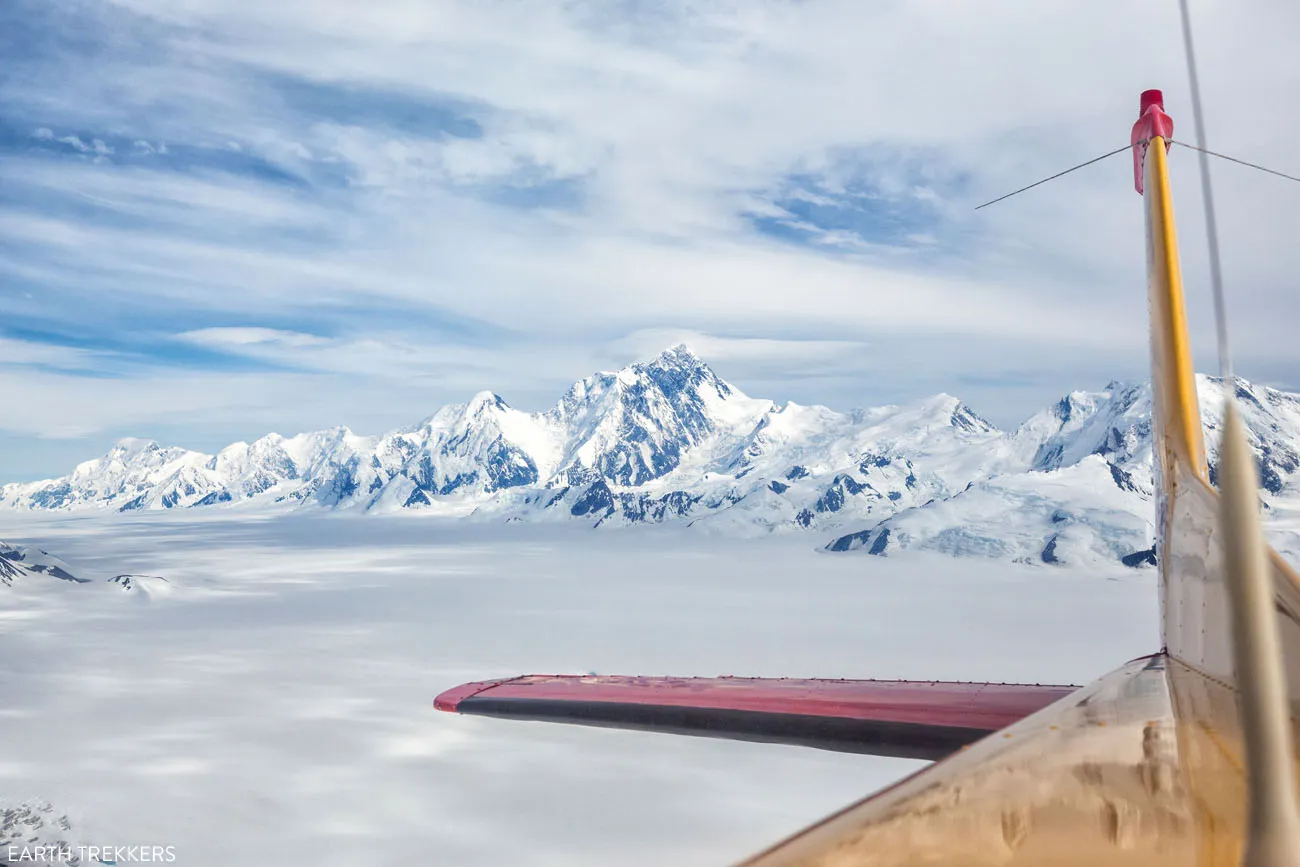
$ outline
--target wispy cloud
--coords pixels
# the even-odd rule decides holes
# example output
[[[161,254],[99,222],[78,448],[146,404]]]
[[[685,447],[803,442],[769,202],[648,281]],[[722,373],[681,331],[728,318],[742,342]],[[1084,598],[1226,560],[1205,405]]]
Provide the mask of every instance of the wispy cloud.
[[[259,327],[222,327],[193,330],[178,335],[180,339],[207,346],[242,348],[257,347],[291,347],[296,348],[318,346],[326,342],[323,338],[310,334]]]
[[[1122,157],[973,216],[972,205],[1117,145],[1125,138],[1139,89],[1164,85],[1179,125],[1187,124],[1176,17],[1163,8],[1108,2],[1083,6],[810,3],[496,4],[391,0],[359,6],[344,0],[122,0],[86,3],[15,1],[0,8],[0,44],[9,74],[0,83],[0,333],[36,354],[4,362],[10,377],[30,376],[50,403],[84,399],[87,377],[110,375],[149,400],[84,401],[82,428],[212,436],[199,406],[172,412],[200,392],[249,425],[358,419],[369,430],[413,414],[397,404],[416,399],[422,408],[486,387],[538,402],[569,379],[655,350],[646,335],[688,333],[749,391],[847,406],[932,390],[977,390],[988,414],[1010,418],[1061,391],[1114,375],[1140,375],[1145,365],[1141,222]],[[1217,146],[1285,166],[1300,123],[1265,109],[1290,100],[1295,62],[1284,38],[1300,24],[1291,4],[1259,2],[1246,16],[1207,3],[1196,8]],[[1300,256],[1288,234],[1294,207],[1271,184],[1224,171],[1221,204],[1239,344],[1261,370],[1284,371]],[[1208,338],[1192,177],[1177,176],[1196,334]],[[329,379],[335,413],[295,410],[303,380]],[[285,423],[220,397],[236,373],[248,407],[278,407]],[[1241,62],[1242,44],[1272,66]],[[989,382],[1030,382],[999,392]]]

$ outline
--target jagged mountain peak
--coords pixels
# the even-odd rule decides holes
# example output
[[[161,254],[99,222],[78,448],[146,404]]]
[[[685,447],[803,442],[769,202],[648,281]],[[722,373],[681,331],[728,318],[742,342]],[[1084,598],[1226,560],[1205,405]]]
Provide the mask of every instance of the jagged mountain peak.
[[[566,396],[582,397],[601,394],[610,389],[625,391],[643,388],[651,384],[667,394],[671,394],[702,387],[716,392],[723,398],[733,395],[745,396],[734,386],[718,377],[711,366],[685,344],[682,343],[664,350],[652,358],[635,361],[616,371],[602,371],[578,381]]]
[[[161,456],[185,450],[176,448],[164,449],[155,440],[142,438],[128,437],[119,440],[102,456],[83,462],[77,466],[76,472],[85,473],[97,473],[106,468],[119,468],[139,464],[145,461],[155,461]]]
[[[423,432],[426,436],[432,431],[451,427],[489,423],[505,412],[515,412],[502,397],[488,389],[477,393],[464,403],[443,405],[417,424],[403,430],[409,433]]]
[[[278,433],[272,432],[256,439],[251,442],[245,441],[237,441],[221,449],[213,459],[213,463],[231,460],[243,460],[252,455],[263,454],[284,448],[287,439]]]
[[[333,427],[298,435],[301,437],[306,437],[315,439],[335,442],[358,436],[350,427],[343,425],[338,425]]]
[[[507,410],[511,408],[502,397],[491,391],[486,390],[476,393],[464,406],[464,416],[475,416],[489,410]]]
[[[664,351],[650,361],[631,365],[624,369],[649,375],[656,385],[667,393],[679,392],[689,389],[709,389],[723,399],[733,396],[744,397],[743,393],[719,377],[708,364],[692,351],[684,342]]]
[[[631,364],[628,368],[641,367],[657,367],[667,369],[677,369],[698,368],[709,369],[709,365],[684,342],[667,348],[651,359]]]
[[[1236,376],[1234,390],[1247,431],[1248,440],[1256,454],[1262,487],[1272,495],[1281,495],[1288,486],[1291,478],[1300,469],[1300,439],[1294,435],[1300,423],[1300,396],[1262,385],[1255,384]],[[1224,397],[1223,381],[1218,377],[1198,375],[1198,387],[1211,481],[1216,481]]]
[[[701,358],[686,342],[679,342],[679,343],[664,350],[656,357],[660,359],[671,358],[682,360],[691,360],[702,363]]]
[[[125,437],[118,440],[109,450],[108,455],[124,457],[131,457],[146,451],[156,451],[160,449],[158,442],[149,438]]]
[[[997,427],[979,415],[958,397],[945,393],[940,393],[900,408],[901,411],[913,414],[917,417],[917,424],[938,427],[951,427],[975,433],[990,433],[998,431]]]
[[[1151,434],[1151,401],[1149,384],[1129,384],[1112,380],[1103,391],[1073,391],[1048,408],[1036,413],[1019,426],[1013,437],[1033,470],[1048,471],[1075,464],[1090,454],[1107,455],[1112,463],[1126,464],[1135,460],[1149,460],[1149,445]]]
[[[568,431],[559,481],[564,484],[582,484],[601,479],[618,486],[637,486],[672,473],[680,467],[685,454],[740,426],[749,431],[772,402],[752,400],[722,379],[683,343],[664,351],[649,361],[638,361],[615,373],[599,373],[577,382],[547,415],[550,422]]]

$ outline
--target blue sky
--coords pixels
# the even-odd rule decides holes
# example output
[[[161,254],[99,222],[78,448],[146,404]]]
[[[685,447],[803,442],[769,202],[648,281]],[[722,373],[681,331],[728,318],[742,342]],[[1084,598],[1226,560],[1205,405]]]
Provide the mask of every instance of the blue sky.
[[[1145,373],[1141,216],[1123,156],[976,215],[973,205],[1125,142],[1141,89],[1163,86],[1179,129],[1189,129],[1175,10],[1117,3],[1013,4],[777,2],[533,3],[307,0],[9,0],[0,14],[0,393],[0,482],[56,475],[130,434],[212,451],[232,440],[341,424],[379,433],[488,387],[522,408],[543,408],[577,377],[651,355],[683,338],[739,387],[755,395],[849,408],[954,392],[1003,425],[1066,392]],[[1300,22],[1288,3],[1195,4],[1214,144],[1232,153],[1293,170],[1297,122],[1268,108],[1295,102],[1300,65],[1280,43]],[[1300,386],[1289,351],[1300,196],[1274,182],[1216,166],[1240,372],[1281,386]],[[1211,368],[1194,163],[1184,152],[1174,165],[1198,345]]]

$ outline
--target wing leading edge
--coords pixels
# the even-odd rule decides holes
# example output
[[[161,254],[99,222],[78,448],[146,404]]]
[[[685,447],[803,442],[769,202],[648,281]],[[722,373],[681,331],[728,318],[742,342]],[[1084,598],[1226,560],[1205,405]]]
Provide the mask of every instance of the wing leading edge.
[[[862,680],[531,675],[509,679],[465,684],[438,695],[435,705],[439,710],[514,719],[559,722],[816,747],[830,750],[926,760],[938,760],[1067,696],[1079,687],[1058,685]]]

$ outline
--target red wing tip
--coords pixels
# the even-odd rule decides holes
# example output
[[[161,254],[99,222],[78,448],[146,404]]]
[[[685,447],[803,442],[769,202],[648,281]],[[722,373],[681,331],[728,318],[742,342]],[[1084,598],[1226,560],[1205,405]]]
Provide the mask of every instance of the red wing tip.
[[[433,704],[436,710],[453,713],[458,712],[459,704],[464,700],[503,684],[519,678],[504,678],[495,680],[465,683],[444,691],[435,697]]]
[[[433,702],[436,710],[461,714],[464,703],[504,686],[490,698],[520,700],[600,701],[637,704],[663,703],[720,706],[740,700],[750,704],[765,698],[783,705],[843,695],[838,702],[861,703],[863,689],[873,690],[876,702],[897,691],[896,703],[916,703],[916,690],[934,691],[939,697],[968,703],[977,699],[981,705],[996,706],[1000,697],[1074,691],[1077,686],[975,682],[860,680],[724,677],[652,677],[617,675],[527,675],[462,684],[440,693]]]

